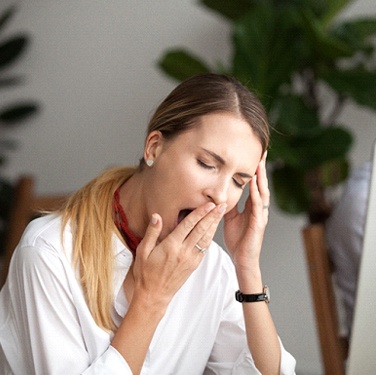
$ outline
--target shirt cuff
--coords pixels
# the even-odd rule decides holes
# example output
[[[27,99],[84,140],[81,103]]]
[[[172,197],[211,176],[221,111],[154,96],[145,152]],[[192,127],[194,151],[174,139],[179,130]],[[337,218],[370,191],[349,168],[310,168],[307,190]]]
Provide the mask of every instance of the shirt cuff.
[[[262,375],[260,371],[256,367],[253,360],[248,348],[245,348],[240,354],[237,360],[233,363],[217,363],[209,362],[205,371],[203,375]],[[286,351],[279,337],[278,337],[281,349],[281,354],[280,375],[295,375],[296,362],[294,358],[290,353]]]
[[[248,349],[248,348],[242,352],[238,359],[235,363],[233,371],[232,370],[231,375],[244,375],[252,373],[253,374],[262,374],[256,368],[252,357]],[[281,350],[281,354],[280,375],[295,375],[296,360],[290,353],[286,351],[279,337],[278,338]],[[250,372],[251,368],[254,372]]]
[[[97,359],[93,363],[82,375],[132,375],[132,372],[128,364],[123,357],[113,346],[109,346],[109,348]]]

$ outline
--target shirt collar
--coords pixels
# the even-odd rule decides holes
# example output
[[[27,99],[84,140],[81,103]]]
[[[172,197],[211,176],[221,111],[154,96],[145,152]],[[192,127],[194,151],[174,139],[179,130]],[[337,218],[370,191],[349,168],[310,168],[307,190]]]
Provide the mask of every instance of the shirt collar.
[[[113,237],[114,265],[113,283],[114,301],[114,306],[115,310],[120,316],[124,316],[126,307],[125,304],[125,296],[123,296],[123,292],[121,291],[125,278],[128,273],[133,261],[133,256],[131,252],[120,238],[116,235],[115,233]]]

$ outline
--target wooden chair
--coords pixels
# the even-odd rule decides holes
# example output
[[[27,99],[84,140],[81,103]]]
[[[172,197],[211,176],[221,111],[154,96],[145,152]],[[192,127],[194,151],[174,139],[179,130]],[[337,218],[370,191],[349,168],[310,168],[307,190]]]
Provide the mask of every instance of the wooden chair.
[[[42,211],[52,211],[58,209],[68,197],[67,195],[49,195],[39,196],[34,193],[34,179],[30,176],[21,176],[16,184],[14,196],[7,233],[7,239],[5,245],[5,252],[3,260],[2,270],[0,280],[0,288],[5,282],[8,272],[11,257],[26,227],[31,220],[39,216]]]
[[[347,357],[348,347],[348,340],[344,337],[340,337],[339,328],[339,320],[332,280],[332,268],[326,245],[325,232],[324,224],[313,224],[303,228],[303,237],[305,246],[306,256],[309,271],[311,288],[314,308],[319,337],[320,347],[324,370],[326,375],[345,375],[345,361]]]

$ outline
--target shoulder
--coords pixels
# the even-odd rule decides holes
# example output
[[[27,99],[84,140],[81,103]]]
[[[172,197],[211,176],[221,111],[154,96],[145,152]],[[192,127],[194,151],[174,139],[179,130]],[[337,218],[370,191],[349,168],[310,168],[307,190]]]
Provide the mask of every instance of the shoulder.
[[[26,228],[18,245],[14,253],[15,261],[20,262],[25,266],[28,264],[34,264],[42,261],[44,262],[48,260],[71,257],[70,234],[70,229],[68,225],[66,229],[65,227],[62,238],[62,221],[60,216],[52,214],[49,214],[31,221]],[[64,243],[68,246],[63,246],[62,239],[64,237]]]
[[[53,214],[49,214],[35,219],[30,222],[27,226],[21,239],[20,243],[29,245],[33,245],[39,238],[53,235],[57,232],[61,230],[61,217]]]

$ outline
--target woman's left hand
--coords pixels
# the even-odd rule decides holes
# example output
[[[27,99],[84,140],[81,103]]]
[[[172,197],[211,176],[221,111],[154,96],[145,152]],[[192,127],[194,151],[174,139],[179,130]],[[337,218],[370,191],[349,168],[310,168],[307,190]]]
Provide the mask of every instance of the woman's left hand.
[[[237,269],[253,269],[259,266],[259,258],[265,229],[268,219],[270,196],[266,171],[266,159],[267,153],[265,152],[257,168],[255,175],[249,183],[249,194],[243,212],[239,212],[237,205],[224,216],[224,236],[225,244]]]

